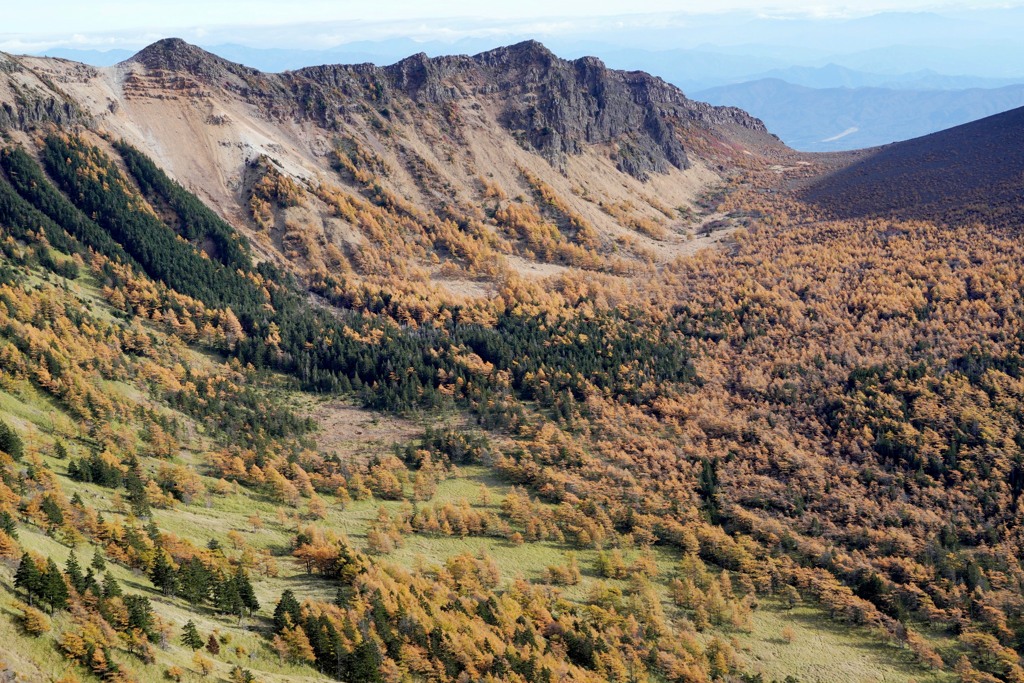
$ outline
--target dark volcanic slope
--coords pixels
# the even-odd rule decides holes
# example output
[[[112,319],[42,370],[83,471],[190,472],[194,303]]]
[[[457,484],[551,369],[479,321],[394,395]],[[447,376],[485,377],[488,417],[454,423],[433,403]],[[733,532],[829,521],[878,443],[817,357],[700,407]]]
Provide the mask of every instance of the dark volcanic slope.
[[[966,222],[975,221],[1004,226],[1024,226],[1024,107],[912,140],[883,147],[835,173],[818,180],[803,192],[804,198],[843,218],[886,216]]]

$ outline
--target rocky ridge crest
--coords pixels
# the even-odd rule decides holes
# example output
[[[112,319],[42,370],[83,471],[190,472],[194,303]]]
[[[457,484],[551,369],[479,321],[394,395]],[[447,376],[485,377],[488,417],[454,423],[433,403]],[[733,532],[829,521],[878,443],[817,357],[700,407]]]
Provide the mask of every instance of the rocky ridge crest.
[[[166,39],[146,48],[129,60],[154,71],[186,73],[209,86],[229,88],[264,109],[269,116],[310,120],[327,129],[339,129],[347,117],[371,104],[373,108],[404,116],[426,107],[446,115],[462,104],[484,103],[499,109],[498,121],[523,147],[537,152],[556,165],[568,155],[580,154],[588,146],[609,145],[620,170],[642,180],[652,174],[691,166],[686,147],[690,129],[728,128],[771,138],[761,121],[737,109],[713,106],[689,100],[679,89],[647,73],[610,70],[598,58],[586,57],[571,61],[559,58],[537,41],[528,41],[470,56],[448,56],[433,58],[421,53],[384,68],[370,64],[314,66],[280,74],[267,74],[233,63],[177,39]]]

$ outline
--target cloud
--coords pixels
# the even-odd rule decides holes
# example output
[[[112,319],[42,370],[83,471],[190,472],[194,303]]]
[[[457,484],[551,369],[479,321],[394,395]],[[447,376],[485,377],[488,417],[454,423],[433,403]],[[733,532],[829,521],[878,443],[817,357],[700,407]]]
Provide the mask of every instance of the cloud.
[[[94,3],[44,0],[45,12],[35,3],[13,3],[5,11],[5,33],[0,34],[0,50],[11,52],[35,52],[52,48],[99,49],[137,49],[162,37],[175,36],[210,47],[231,43],[257,48],[323,50],[358,41],[376,41],[404,38],[415,41],[453,43],[459,40],[530,36],[544,40],[555,38],[586,40],[599,36],[608,43],[642,38],[643,31],[661,32],[659,45],[655,49],[698,45],[702,32],[715,37],[704,40],[732,45],[731,36],[753,36],[748,40],[769,42],[778,38],[771,22],[862,17],[876,11],[896,8],[903,12],[937,6],[935,0],[867,0],[854,5],[827,1],[777,0],[770,5],[754,0],[728,0],[682,3],[678,0],[633,0],[624,14],[622,0],[565,0],[556,4],[547,0],[519,0],[515,3],[486,3],[449,0],[425,4],[418,0],[377,0],[369,3],[310,0],[300,3],[275,0],[219,0],[182,0],[158,3],[100,0]],[[744,25],[760,21],[765,29],[761,34],[743,33]],[[963,1],[948,6],[962,10],[969,6]],[[673,28],[679,28],[678,36],[670,35]],[[973,10],[985,2],[969,4]],[[433,16],[419,17],[428,10]]]

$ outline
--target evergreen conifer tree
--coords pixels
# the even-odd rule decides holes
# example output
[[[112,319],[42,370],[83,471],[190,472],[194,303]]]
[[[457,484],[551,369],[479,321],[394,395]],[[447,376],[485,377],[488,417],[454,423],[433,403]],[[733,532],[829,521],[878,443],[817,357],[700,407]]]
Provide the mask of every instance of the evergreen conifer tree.
[[[216,602],[218,609],[225,613],[235,615],[240,620],[244,611],[244,606],[234,577],[228,577],[216,583]]]
[[[105,571],[106,566],[105,561],[103,557],[99,548],[94,551],[93,557],[90,563],[90,567],[96,571],[101,572]]]
[[[286,589],[282,594],[275,608],[273,617],[275,633],[279,633],[289,625],[293,626],[300,623],[301,615],[301,608],[292,591]]]
[[[18,536],[15,519],[7,510],[3,510],[0,514],[0,530],[8,534],[13,539],[17,540]]]
[[[244,568],[240,566],[236,571],[234,578],[235,584],[243,606],[248,610],[250,616],[261,608],[247,573]]]
[[[128,626],[129,629],[137,628],[151,638],[154,636],[154,622],[151,604],[147,597],[138,595],[125,595],[124,601],[129,613]]]
[[[145,488],[145,484],[141,475],[137,460],[133,459],[133,465],[127,474],[124,479],[124,484],[128,494],[128,501],[133,514],[140,518],[145,518],[150,516],[150,507],[147,494]]]
[[[210,570],[197,558],[192,558],[182,562],[177,573],[176,587],[178,594],[184,597],[195,605],[199,605],[209,600],[212,576]]]
[[[94,596],[100,597],[102,594],[102,589],[96,578],[92,566],[86,570],[85,575],[83,580],[84,588],[83,592],[87,591],[91,592]]]
[[[50,604],[50,611],[62,610],[66,608],[68,604],[69,592],[63,575],[59,568],[50,557],[47,562],[47,566],[41,580],[42,588],[42,595],[46,601]]]
[[[202,647],[204,642],[194,622],[190,619],[185,625],[182,630],[181,641],[183,645],[190,648],[194,651]]]
[[[375,644],[369,640],[364,640],[355,648],[350,656],[350,664],[351,680],[369,683],[382,683],[383,679],[380,669],[381,660]]]
[[[0,451],[7,452],[15,461],[20,460],[24,453],[24,447],[20,436],[5,422],[0,419]]]
[[[154,586],[161,590],[165,595],[175,595],[177,587],[177,575],[169,556],[166,552],[161,550],[157,554],[153,566],[150,571],[150,578]]]
[[[50,531],[59,528],[64,522],[64,518],[63,513],[60,507],[49,494],[43,498],[40,508],[47,518]]]
[[[73,550],[69,555],[65,568],[65,572],[71,584],[77,592],[82,593],[85,589],[85,578],[77,559],[76,555]]]
[[[28,552],[26,551],[22,557],[14,579],[14,585],[25,590],[27,595],[27,602],[32,606],[34,597],[40,594],[42,586],[42,573]]]
[[[108,598],[115,597],[123,595],[123,591],[116,579],[109,571],[105,575],[102,587],[103,597]]]

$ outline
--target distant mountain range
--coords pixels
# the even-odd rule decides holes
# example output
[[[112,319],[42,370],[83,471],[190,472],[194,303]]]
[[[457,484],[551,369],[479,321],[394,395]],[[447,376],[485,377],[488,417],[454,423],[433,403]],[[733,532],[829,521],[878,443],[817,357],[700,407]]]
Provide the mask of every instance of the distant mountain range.
[[[796,66],[773,69],[742,80],[746,82],[767,79],[777,79],[795,85],[813,88],[864,88],[868,87],[904,90],[955,90],[977,88],[997,88],[1020,83],[1023,79],[1009,78],[990,78],[966,75],[948,75],[929,69],[897,74],[872,72],[853,69],[833,63],[818,67]]]
[[[1024,105],[1024,85],[1012,85],[999,88],[950,90],[919,90],[874,87],[838,88],[810,88],[776,79],[767,78],[759,80],[700,91],[691,95],[697,99],[720,105],[736,106],[761,118],[772,131],[793,148],[805,151],[837,151],[870,147],[913,138],[1012,109]]]
[[[792,84],[816,88],[849,87],[880,87],[898,89],[947,89],[994,88],[1024,82],[1024,76],[988,77],[973,75],[951,75],[929,68],[919,68],[918,59],[891,61],[903,65],[904,71],[870,70],[852,67],[848,61],[871,63],[864,54],[837,57],[820,65],[804,65],[794,62],[795,57],[764,46],[752,45],[734,47],[709,45],[696,48],[644,49],[593,41],[547,41],[558,54],[571,58],[597,54],[612,68],[647,71],[691,92],[769,78],[780,79]],[[387,66],[419,51],[431,56],[475,54],[491,49],[499,43],[491,39],[466,39],[451,43],[436,41],[423,42],[403,38],[390,40],[353,42],[326,49],[256,48],[238,44],[202,45],[207,49],[230,60],[267,72],[279,72],[317,65],[371,63]],[[42,51],[39,55],[72,60],[96,66],[111,66],[132,56],[133,50],[122,49],[100,50],[54,48]]]

